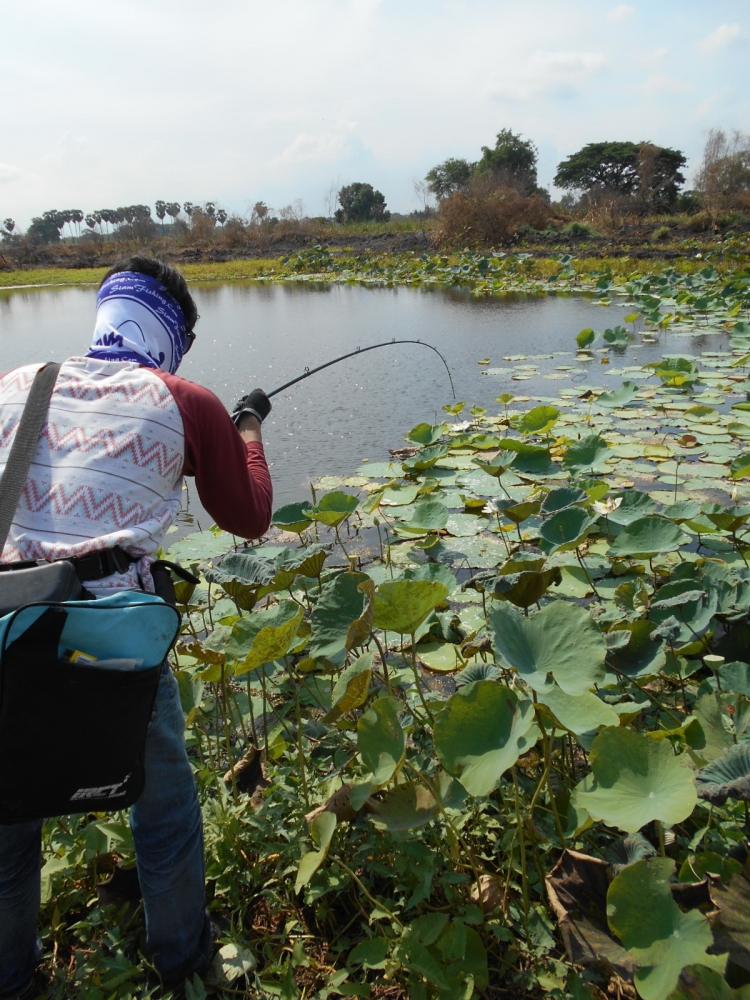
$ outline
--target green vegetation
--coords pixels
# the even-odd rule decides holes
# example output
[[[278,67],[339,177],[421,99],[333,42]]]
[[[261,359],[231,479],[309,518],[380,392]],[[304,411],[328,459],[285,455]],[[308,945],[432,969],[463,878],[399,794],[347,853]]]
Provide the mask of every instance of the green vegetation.
[[[275,265],[275,278],[466,285],[482,296],[504,290],[594,292],[599,302],[627,302],[626,326],[582,331],[555,367],[556,396],[520,395],[541,360],[517,355],[481,360],[481,378],[509,380],[519,391],[500,393],[496,412],[460,403],[445,406],[442,421],[414,426],[398,456],[317,483],[311,495],[275,512],[273,535],[262,545],[242,549],[224,533],[202,532],[174,543],[169,555],[198,571],[203,583],[192,593],[183,588],[184,626],[174,657],[204,809],[210,909],[222,932],[214,984],[191,984],[187,996],[442,998],[484,996],[601,1000],[632,985],[643,999],[748,998],[749,937],[750,664],[746,661],[750,596],[750,277],[744,260],[689,261],[640,271],[631,261],[532,260],[524,255],[337,259],[317,248]],[[85,988],[91,1000],[152,996],[138,955],[138,913],[95,905],[97,884],[134,858],[127,824],[118,816],[86,816],[46,824],[43,934],[56,998]],[[661,341],[663,356],[649,368],[628,364],[627,347],[641,338]],[[585,387],[574,375],[606,362],[610,390]],[[697,359],[680,356],[678,345],[696,334],[716,346]]]

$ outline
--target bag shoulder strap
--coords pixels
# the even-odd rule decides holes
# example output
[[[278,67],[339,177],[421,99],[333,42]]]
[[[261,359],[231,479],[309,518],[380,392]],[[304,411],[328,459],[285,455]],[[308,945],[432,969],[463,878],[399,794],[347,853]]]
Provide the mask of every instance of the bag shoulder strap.
[[[60,367],[59,363],[48,362],[38,370],[30,389],[0,482],[0,552],[1,556],[39,438],[47,415],[52,394]]]

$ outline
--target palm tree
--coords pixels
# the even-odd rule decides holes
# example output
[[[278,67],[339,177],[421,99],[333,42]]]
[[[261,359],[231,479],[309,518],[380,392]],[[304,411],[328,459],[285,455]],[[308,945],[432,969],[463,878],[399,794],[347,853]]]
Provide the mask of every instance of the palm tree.
[[[216,213],[216,218],[219,223],[222,227],[226,221],[228,216],[226,210],[219,208]]]
[[[187,214],[189,218],[192,217],[193,209],[194,211],[194,206],[192,202],[188,201],[183,204],[183,211]]]
[[[167,212],[167,206],[165,201],[161,200],[157,200],[155,203],[155,212],[161,223],[162,231],[163,234],[164,223],[164,219]]]
[[[2,225],[4,230],[8,235],[12,234],[16,224],[14,220],[10,216],[9,218],[4,219]]]
[[[77,234],[80,238],[80,224],[84,219],[84,214],[82,210],[78,209],[69,210],[70,220],[71,223],[75,223]]]
[[[85,222],[88,227],[93,233],[97,224],[97,220],[94,214],[88,214],[85,218]]]
[[[206,215],[213,220],[215,219],[216,211],[214,202],[206,201],[204,210]]]
[[[174,224],[178,218],[181,208],[180,202],[169,202],[166,207],[166,211],[172,219]]]

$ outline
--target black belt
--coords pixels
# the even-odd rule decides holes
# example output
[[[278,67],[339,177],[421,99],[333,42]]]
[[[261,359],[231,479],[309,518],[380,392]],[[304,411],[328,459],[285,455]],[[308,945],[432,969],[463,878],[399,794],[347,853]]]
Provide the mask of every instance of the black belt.
[[[72,563],[81,582],[98,580],[117,573],[124,573],[140,557],[133,557],[118,546],[112,548],[65,560]],[[40,564],[34,561],[23,562],[0,565],[0,571],[32,567]]]

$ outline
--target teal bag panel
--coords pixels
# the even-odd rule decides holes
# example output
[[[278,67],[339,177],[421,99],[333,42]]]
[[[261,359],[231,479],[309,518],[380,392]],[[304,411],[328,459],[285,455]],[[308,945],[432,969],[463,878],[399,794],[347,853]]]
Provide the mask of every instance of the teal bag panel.
[[[66,602],[62,605],[68,613],[62,633],[58,652],[61,658],[66,650],[79,650],[100,660],[119,659],[142,660],[141,670],[156,666],[164,660],[173,642],[179,627],[180,616],[175,609],[155,595],[132,591],[122,591],[99,599]],[[54,602],[47,602],[41,605],[30,605],[0,619],[0,650],[4,648],[25,633]]]

